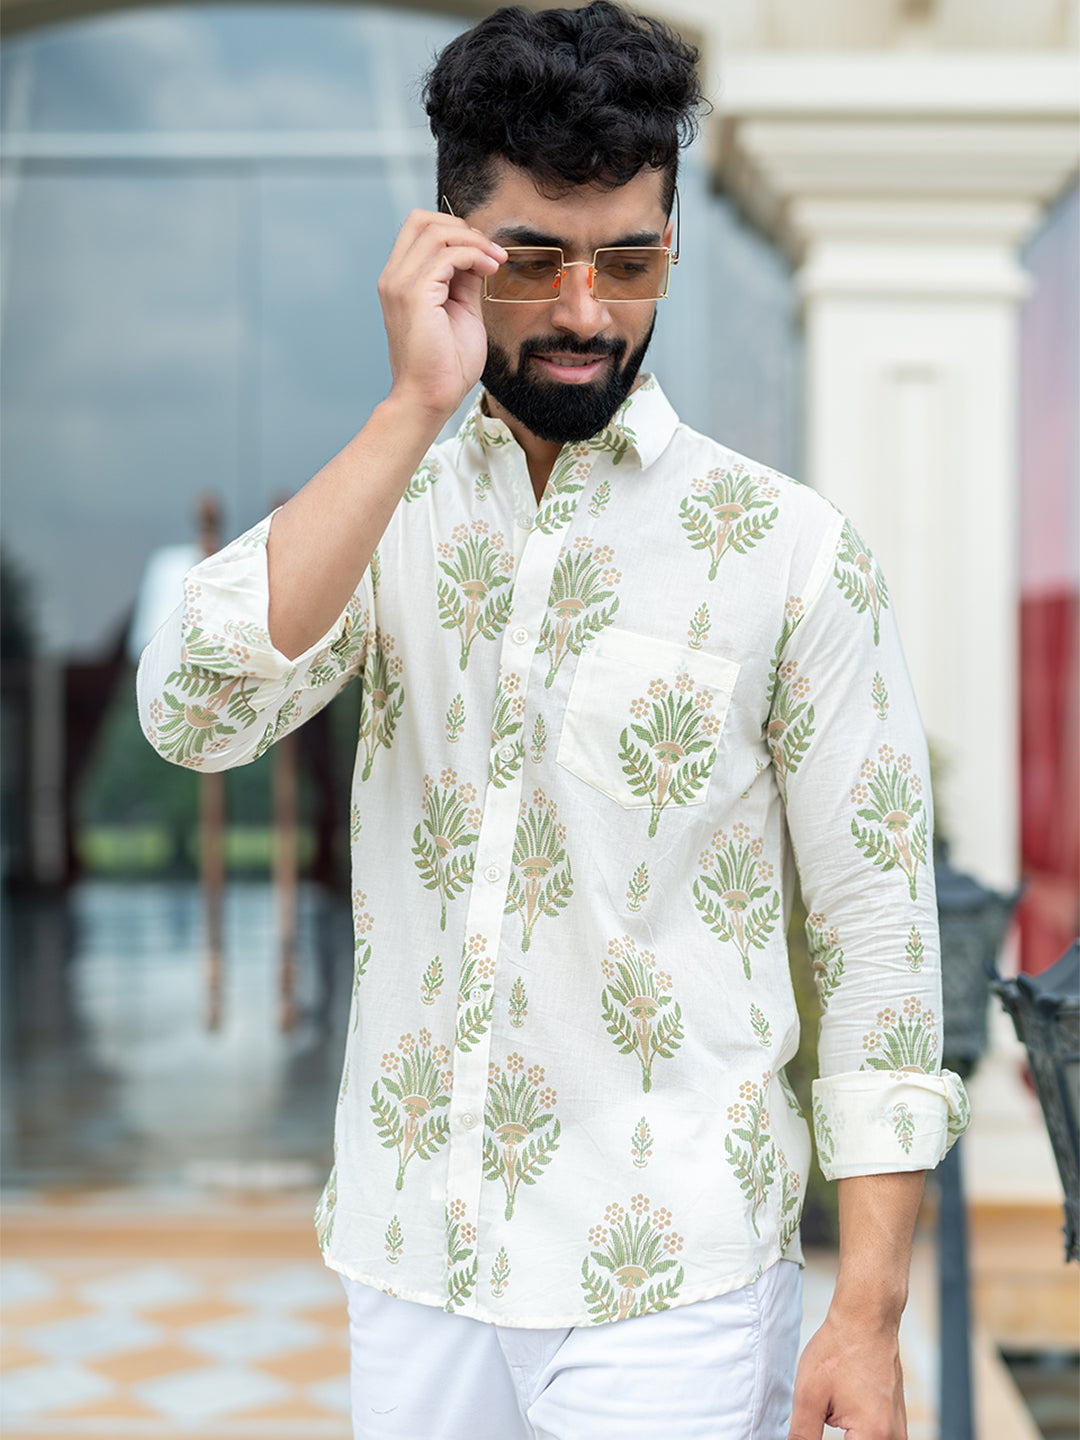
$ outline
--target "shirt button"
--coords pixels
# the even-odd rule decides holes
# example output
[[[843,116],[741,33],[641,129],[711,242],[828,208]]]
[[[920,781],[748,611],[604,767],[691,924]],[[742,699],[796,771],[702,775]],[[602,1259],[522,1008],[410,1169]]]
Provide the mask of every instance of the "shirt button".
[[[484,992],[479,988],[473,988],[469,993],[468,999],[473,1002],[478,1002],[482,1000]]]
[[[517,518],[517,523],[520,528],[527,531],[531,530],[533,526],[533,521],[530,517],[522,516]]]
[[[487,867],[484,873],[487,880],[494,883],[500,879],[502,873],[500,868],[496,865],[492,865]]]
[[[516,754],[516,747],[511,743],[503,744],[499,749],[498,754],[501,759],[508,762],[512,760]]]
[[[461,1117],[461,1122],[462,1126],[468,1129],[474,1128],[477,1124],[478,1118],[473,1112],[464,1112]]]
[[[517,627],[511,632],[511,637],[514,642],[519,645],[523,645],[527,643],[529,639],[529,633],[527,629],[523,627]]]

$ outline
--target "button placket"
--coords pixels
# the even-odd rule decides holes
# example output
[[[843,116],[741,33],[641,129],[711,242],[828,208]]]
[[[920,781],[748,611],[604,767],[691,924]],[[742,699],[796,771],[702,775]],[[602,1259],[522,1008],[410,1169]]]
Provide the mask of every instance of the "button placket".
[[[447,1204],[462,1203],[466,1218],[476,1229],[481,1270],[489,1262],[479,1224],[483,1171],[484,1118],[492,1039],[498,1022],[495,1004],[484,1034],[466,1050],[455,1044],[453,1060],[453,1091],[447,1179]],[[500,950],[524,777],[524,766],[503,786],[487,784],[466,921],[466,943],[478,936],[495,963],[494,994],[499,994]],[[513,603],[502,641],[499,672],[517,674],[526,698],[554,572],[565,538],[565,527],[552,534],[532,527],[527,534],[515,575]],[[508,742],[495,751],[503,761],[513,759],[518,749]],[[472,992],[463,995],[459,984],[458,1018],[472,999]]]

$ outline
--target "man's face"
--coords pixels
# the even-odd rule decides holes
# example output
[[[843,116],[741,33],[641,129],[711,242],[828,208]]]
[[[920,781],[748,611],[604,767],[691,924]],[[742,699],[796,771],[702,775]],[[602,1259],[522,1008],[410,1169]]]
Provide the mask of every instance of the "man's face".
[[[501,408],[538,438],[559,444],[586,439],[604,428],[633,388],[652,333],[656,306],[654,301],[607,303],[593,299],[586,281],[594,250],[612,245],[669,245],[671,228],[661,206],[662,174],[645,170],[615,191],[580,185],[556,200],[541,196],[528,172],[500,161],[497,186],[487,201],[466,217],[470,224],[504,246],[561,246],[567,261],[585,261],[566,270],[558,296],[549,301],[522,303],[483,302],[489,354],[482,378],[493,414]]]

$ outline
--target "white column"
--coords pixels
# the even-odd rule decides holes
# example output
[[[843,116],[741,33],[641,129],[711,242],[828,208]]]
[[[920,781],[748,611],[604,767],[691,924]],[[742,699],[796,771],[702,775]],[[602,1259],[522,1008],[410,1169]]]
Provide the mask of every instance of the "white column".
[[[827,56],[732,56],[725,81],[724,181],[752,217],[782,242],[796,264],[806,331],[807,479],[847,512],[881,560],[891,591],[925,724],[941,766],[937,801],[957,866],[998,887],[1014,884],[1017,870],[1017,627],[1018,597],[1017,312],[1028,285],[1017,258],[1020,246],[1077,164],[1077,66],[1063,57]]]

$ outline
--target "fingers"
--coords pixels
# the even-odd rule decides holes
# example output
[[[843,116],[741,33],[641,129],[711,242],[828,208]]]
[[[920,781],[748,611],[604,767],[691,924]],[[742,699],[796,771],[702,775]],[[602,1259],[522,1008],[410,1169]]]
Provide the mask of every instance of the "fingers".
[[[456,271],[471,270],[482,276],[493,272],[507,259],[505,250],[461,219],[435,212],[415,210],[408,215],[399,232],[380,283],[414,285],[421,279],[431,277],[448,283]]]

